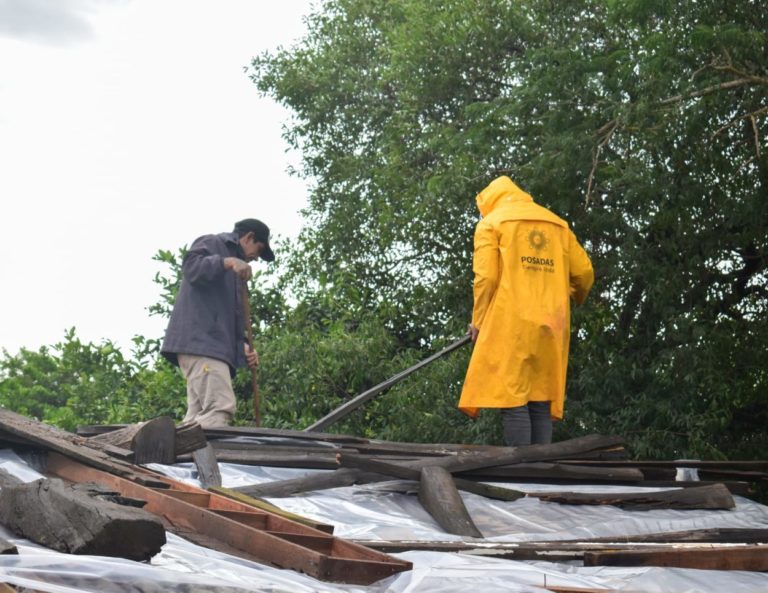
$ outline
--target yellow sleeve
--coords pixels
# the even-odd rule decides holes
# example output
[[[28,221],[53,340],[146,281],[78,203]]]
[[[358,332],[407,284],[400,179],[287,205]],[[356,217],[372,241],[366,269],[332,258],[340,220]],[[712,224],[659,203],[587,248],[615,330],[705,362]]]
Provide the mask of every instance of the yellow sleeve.
[[[498,238],[492,226],[485,221],[480,221],[476,227],[474,238],[474,252],[473,263],[474,281],[473,286],[474,302],[472,322],[477,328],[481,328],[491,302],[498,286],[500,271],[500,259]]]
[[[571,298],[579,305],[583,304],[594,281],[594,270],[590,259],[588,255],[576,238],[574,233],[569,230],[570,237],[569,241],[570,293]]]

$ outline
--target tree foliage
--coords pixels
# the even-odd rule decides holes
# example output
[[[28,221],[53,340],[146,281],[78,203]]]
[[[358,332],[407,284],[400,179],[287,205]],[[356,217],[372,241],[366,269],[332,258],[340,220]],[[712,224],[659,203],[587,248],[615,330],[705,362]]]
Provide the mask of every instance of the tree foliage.
[[[403,347],[424,344],[458,330],[470,309],[471,230],[476,218],[472,196],[497,174],[508,173],[545,204],[569,220],[592,255],[599,277],[589,304],[576,315],[567,420],[560,429],[570,434],[591,430],[626,433],[640,454],[748,454],[764,450],[766,439],[766,251],[768,211],[765,145],[768,77],[768,15],[755,0],[652,2],[634,0],[522,1],[333,0],[308,19],[309,34],[296,46],[258,57],[251,75],[261,91],[292,109],[295,116],[285,138],[305,156],[303,174],[316,181],[308,211],[311,221],[293,255],[293,279],[301,286],[344,270],[366,310],[378,312]]]
[[[307,19],[307,35],[295,45],[256,57],[249,75],[260,90],[293,111],[285,139],[304,156],[300,172],[313,184],[305,227],[297,242],[280,246],[279,269],[258,273],[251,284],[255,339],[263,363],[259,372],[264,425],[301,429],[352,397],[422,359],[465,331],[471,309],[472,230],[477,220],[473,196],[495,176],[506,173],[570,223],[590,253],[598,275],[587,305],[574,312],[566,420],[557,427],[559,438],[593,431],[626,435],[634,452],[642,457],[762,456],[768,444],[768,296],[767,281],[768,173],[765,140],[768,129],[768,14],[758,0],[574,0],[568,3],[551,0],[326,0]],[[0,360],[0,404],[69,428],[76,423],[134,421],[166,412],[180,420],[185,405],[181,375],[159,358],[156,337],[138,339],[135,359],[126,359],[110,344],[82,344],[71,331],[60,344]],[[500,442],[497,414],[485,413],[474,423],[455,410],[469,355],[468,348],[431,364],[339,423],[334,430],[407,441]],[[178,288],[182,250],[156,255],[169,269],[155,278],[163,292],[151,313],[168,316]],[[248,422],[252,414],[250,375],[242,370],[234,381],[239,400],[237,422]]]
[[[126,358],[112,342],[106,340],[100,344],[82,343],[73,328],[67,331],[62,341],[50,347],[43,347],[36,351],[22,349],[15,355],[6,354],[0,361],[0,404],[19,413],[70,430],[75,430],[77,425],[132,422],[147,420],[162,415],[183,416],[185,401],[176,397],[180,389],[183,394],[183,380],[170,366],[161,362],[156,369],[139,360]],[[137,338],[137,346],[143,346],[143,339]]]

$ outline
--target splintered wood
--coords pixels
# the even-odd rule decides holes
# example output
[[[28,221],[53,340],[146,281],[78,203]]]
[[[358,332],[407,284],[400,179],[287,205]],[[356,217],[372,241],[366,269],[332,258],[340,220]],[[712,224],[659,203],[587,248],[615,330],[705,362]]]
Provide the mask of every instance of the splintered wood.
[[[83,427],[78,433],[92,438],[73,437],[0,412],[0,437],[53,450],[116,477],[102,479],[125,496],[141,492],[150,511],[157,512],[167,521],[169,512],[178,513],[177,525],[186,524],[198,539],[230,552],[247,539],[261,542],[257,550],[241,551],[243,555],[334,580],[347,571],[346,582],[366,582],[410,567],[391,560],[377,560],[329,535],[333,527],[275,509],[258,497],[282,497],[336,487],[400,480],[401,490],[416,494],[425,509],[445,531],[468,538],[460,542],[365,542],[378,550],[439,549],[472,553],[481,543],[483,552],[511,558],[547,560],[568,559],[590,564],[627,563],[670,566],[720,567],[762,571],[768,530],[719,529],[600,540],[514,544],[476,542],[483,537],[463,502],[461,492],[512,502],[524,497],[537,497],[543,504],[578,505],[611,505],[632,513],[660,509],[721,511],[734,508],[733,494],[748,494],[756,483],[768,479],[768,461],[687,461],[629,460],[621,436],[590,435],[556,443],[515,448],[477,445],[398,443],[336,434],[249,427],[206,429],[187,426],[175,427],[174,461],[208,460],[212,474],[200,471],[201,481],[213,491],[193,489],[124,462],[126,452],[136,454],[138,427]],[[217,488],[217,460],[256,465],[333,470],[290,479],[232,489]],[[619,493],[567,491],[570,484],[666,488],[666,490]],[[515,483],[564,484],[560,492],[524,493],[514,488]],[[69,479],[96,471],[89,468],[74,470],[54,455],[56,471]],[[701,480],[676,480],[675,473],[678,466],[698,469]],[[297,556],[306,566],[292,565],[287,556],[297,554],[288,544],[304,550]],[[335,565],[333,559],[345,551],[353,555]],[[188,517],[202,513],[209,518],[197,524]],[[124,430],[122,441],[116,435],[110,440],[106,433]],[[277,527],[276,521],[290,521],[291,528]],[[230,522],[215,527],[222,520],[243,525],[234,529]],[[156,425],[168,433],[168,421]],[[506,483],[510,486],[488,485],[485,481]],[[656,549],[648,549],[648,542],[658,542]],[[714,549],[694,560],[696,553]],[[319,561],[325,568],[315,573]]]
[[[17,535],[58,551],[75,554],[90,554],[128,558],[133,560],[146,561],[159,552],[166,541],[164,527],[157,517],[131,504],[123,504],[114,491],[107,491],[95,485],[91,487],[74,486],[59,480],[41,479],[28,483],[22,483],[0,469],[0,523]]]

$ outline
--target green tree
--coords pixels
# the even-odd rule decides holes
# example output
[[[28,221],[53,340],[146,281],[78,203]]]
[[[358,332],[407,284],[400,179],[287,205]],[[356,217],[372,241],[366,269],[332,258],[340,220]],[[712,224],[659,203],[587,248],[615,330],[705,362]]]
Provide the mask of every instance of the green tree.
[[[341,269],[354,280],[339,291],[350,290],[390,328],[402,348],[419,348],[458,331],[470,314],[471,229],[476,217],[472,196],[494,176],[506,172],[571,223],[592,254],[599,278],[587,307],[576,313],[567,416],[560,435],[596,430],[626,434],[640,455],[747,455],[765,451],[767,346],[766,235],[768,210],[765,148],[768,75],[768,15],[757,1],[737,0],[726,5],[716,1],[650,2],[636,0],[522,1],[332,0],[308,18],[309,33],[297,46],[255,58],[251,75],[260,90],[294,111],[285,139],[304,154],[303,174],[316,181],[308,209],[310,222],[293,254],[290,278],[308,293]]]
[[[560,438],[594,431],[624,434],[638,456],[762,456],[768,443],[768,304],[766,244],[768,240],[768,166],[765,144],[768,110],[768,13],[755,0],[670,2],[639,0],[479,0],[327,0],[308,19],[308,35],[295,46],[256,58],[250,75],[260,90],[294,111],[285,139],[304,156],[301,172],[314,183],[305,227],[297,243],[283,246],[280,267],[257,275],[251,284],[255,340],[263,360],[259,373],[265,426],[302,428],[353,396],[406,368],[465,331],[471,308],[471,235],[477,217],[473,197],[495,175],[509,174],[541,202],[568,220],[591,254],[599,277],[586,306],[575,311],[566,419],[558,428]],[[158,357],[159,341],[153,337],[136,339],[136,358],[128,360],[110,344],[82,344],[71,331],[59,345],[0,359],[0,404],[69,428],[79,423],[130,422],[165,413],[180,418],[184,408],[184,384],[179,372]],[[498,418],[492,413],[471,422],[455,409],[469,353],[468,348],[431,365],[340,422],[335,430],[406,441],[499,442]],[[169,270],[155,278],[164,291],[151,313],[167,316],[179,286],[182,251],[157,253]],[[239,423],[251,419],[250,375],[245,369],[235,379]]]
[[[179,418],[184,409],[184,400],[173,396],[183,388],[183,382],[169,365],[161,363],[155,370],[136,360],[127,358],[108,339],[100,344],[81,342],[73,328],[66,332],[64,340],[50,347],[42,347],[37,351],[22,349],[14,357],[5,352],[0,362],[0,405],[24,415],[73,431],[79,425],[136,422],[167,414]]]

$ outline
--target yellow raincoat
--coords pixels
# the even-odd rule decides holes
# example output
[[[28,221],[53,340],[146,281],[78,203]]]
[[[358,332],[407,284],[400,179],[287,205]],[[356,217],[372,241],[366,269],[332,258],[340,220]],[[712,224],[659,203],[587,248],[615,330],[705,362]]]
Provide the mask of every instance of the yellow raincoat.
[[[502,176],[490,183],[477,197],[477,205],[482,218],[476,227],[474,238],[474,305],[472,322],[480,331],[471,357],[458,408],[471,417],[477,417],[480,408],[504,408],[521,406],[531,401],[551,401],[551,416],[560,420],[563,415],[570,332],[570,299],[582,304],[594,280],[592,263],[567,223],[545,208],[538,205],[508,177]]]

